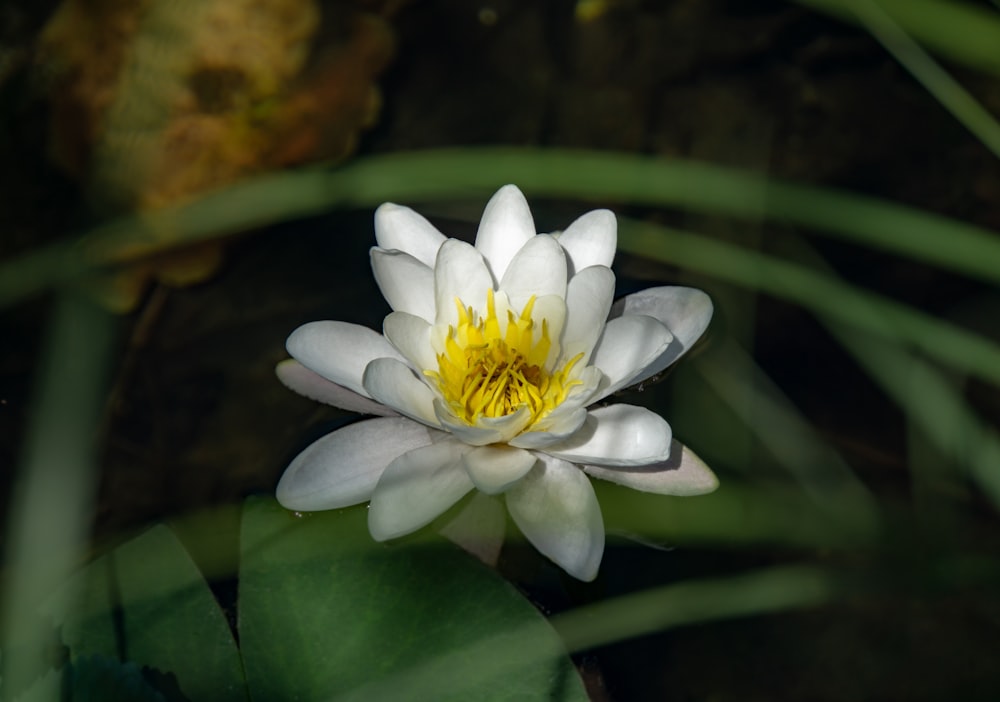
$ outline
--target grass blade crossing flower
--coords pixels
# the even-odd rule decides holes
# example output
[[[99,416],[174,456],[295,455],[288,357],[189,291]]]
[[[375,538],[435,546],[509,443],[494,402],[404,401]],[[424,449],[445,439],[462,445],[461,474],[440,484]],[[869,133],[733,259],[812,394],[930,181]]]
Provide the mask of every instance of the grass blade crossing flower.
[[[378,416],[338,430],[314,443],[293,460],[277,486],[278,499],[286,508],[306,511],[336,508],[369,501],[369,530],[378,541],[399,537],[425,526],[474,490],[503,497],[516,524],[541,552],[579,580],[596,578],[604,548],[604,521],[588,475],[652,493],[698,495],[716,488],[716,476],[691,451],[674,440],[668,422],[643,407],[621,404],[593,407],[615,391],[659,373],[688,350],[706,329],[714,308],[702,291],[681,287],[654,287],[613,302],[615,278],[610,268],[616,248],[617,226],[613,213],[602,209],[585,214],[559,234],[537,234],[527,201],[514,185],[501,188],[487,204],[474,245],[445,237],[419,213],[391,203],[377,209],[371,261],[376,281],[393,310],[384,320],[383,333],[335,320],[309,323],[292,332],[286,344],[292,358],[278,365],[279,378],[294,391],[345,409]]]

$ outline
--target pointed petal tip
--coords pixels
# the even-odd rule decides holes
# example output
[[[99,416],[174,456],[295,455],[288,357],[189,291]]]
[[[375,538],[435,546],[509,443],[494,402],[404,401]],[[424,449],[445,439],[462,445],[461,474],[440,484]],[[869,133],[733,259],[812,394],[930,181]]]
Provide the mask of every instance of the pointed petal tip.
[[[500,187],[494,195],[493,197],[519,197],[523,199],[526,197],[518,186],[512,183],[508,183]]]
[[[508,509],[513,519],[527,539],[542,553],[572,576],[587,583],[597,576],[605,545],[605,533],[600,507],[589,479],[579,467],[562,460],[538,454],[539,462],[526,476],[506,493]]]
[[[406,252],[427,266],[433,266],[435,256],[438,249],[445,240],[445,236],[424,217],[410,208],[392,203],[384,203],[375,211],[374,222],[376,241],[381,248]]]
[[[475,245],[487,262],[495,282],[502,279],[511,260],[518,250],[537,233],[529,206],[522,192],[515,185],[506,185],[501,188],[491,197],[484,210],[477,233]]]
[[[281,383],[291,390],[307,398],[352,412],[378,416],[399,416],[394,410],[331,381],[310,370],[294,359],[286,359],[275,366],[275,373]]]
[[[583,465],[584,472],[594,477],[645,492],[682,497],[690,497],[708,494],[716,490],[720,483],[713,471],[691,450],[674,439],[671,443],[671,455],[667,460],[644,466],[605,466]]]
[[[404,418],[379,418],[363,421],[343,427],[313,442],[293,459],[281,477],[276,490],[276,498],[285,508],[300,511],[317,511],[350,506],[369,499],[381,474],[389,464],[399,456],[411,450],[431,444],[435,437],[432,431],[421,425]]]

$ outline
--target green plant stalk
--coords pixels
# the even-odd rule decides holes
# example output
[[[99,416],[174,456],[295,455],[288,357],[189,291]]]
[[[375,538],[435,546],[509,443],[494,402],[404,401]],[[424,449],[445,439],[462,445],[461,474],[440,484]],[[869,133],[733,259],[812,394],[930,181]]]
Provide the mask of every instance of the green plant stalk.
[[[7,581],[3,596],[3,651],[24,650],[27,656],[38,653],[46,643],[36,610],[42,598],[64,581],[81,560],[87,545],[91,504],[97,487],[96,436],[105,398],[106,374],[115,327],[115,318],[89,301],[71,293],[62,293],[56,298],[21,464],[13,493],[7,538]],[[3,679],[6,690],[20,689],[29,673],[24,666],[4,655]]]

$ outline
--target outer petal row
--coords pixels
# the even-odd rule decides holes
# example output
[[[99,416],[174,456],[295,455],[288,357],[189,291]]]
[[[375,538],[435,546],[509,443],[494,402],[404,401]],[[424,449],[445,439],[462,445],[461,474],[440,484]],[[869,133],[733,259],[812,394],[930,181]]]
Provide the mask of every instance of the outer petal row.
[[[452,438],[412,450],[398,457],[390,463],[380,477],[372,495],[369,510],[369,529],[374,539],[381,541],[405,535],[429,523],[453,505],[473,488],[473,484],[462,464],[462,457],[471,448]]]
[[[280,479],[276,492],[277,499],[285,507],[293,510],[312,511],[332,509],[353,505],[370,499],[377,483],[385,468],[401,455],[428,445],[446,435],[404,418],[379,418],[364,421],[344,427],[314,442],[294,459]]]
[[[672,441],[671,454],[668,460],[650,465],[627,467],[613,467],[584,465],[583,469],[593,477],[617,483],[633,489],[666,495],[691,496],[704,494],[714,491],[718,486],[718,479],[703,461],[688,448],[676,441]]]
[[[608,321],[593,353],[591,363],[599,368],[607,378],[607,385],[601,387],[591,401],[597,401],[623,387],[640,380],[638,376],[666,353],[673,338],[664,325],[653,317],[638,315],[628,315]]]
[[[673,363],[691,348],[704,332],[710,322],[713,312],[713,305],[710,297],[701,290],[686,287],[664,286],[644,290],[625,297],[614,304],[611,311],[611,319],[636,315],[645,315],[657,319],[670,331],[672,338],[667,348],[637,373],[628,383],[637,383],[658,373]]]
[[[399,416],[395,410],[337,384],[310,370],[294,359],[287,359],[276,366],[276,375],[286,387],[308,398],[352,412],[378,416]]]
[[[371,397],[364,387],[362,380],[365,369],[372,360],[379,358],[402,359],[400,355],[382,334],[363,326],[337,321],[317,321],[300,326],[287,338],[286,347],[290,355],[307,368],[331,381],[366,397]]]

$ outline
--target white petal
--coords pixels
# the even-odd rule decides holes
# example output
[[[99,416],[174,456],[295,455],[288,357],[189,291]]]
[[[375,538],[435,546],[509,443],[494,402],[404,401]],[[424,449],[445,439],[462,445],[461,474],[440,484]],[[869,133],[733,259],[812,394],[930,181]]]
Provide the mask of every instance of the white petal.
[[[418,316],[428,321],[433,321],[435,316],[434,275],[432,269],[409,254],[401,252],[372,248],[370,253],[373,272],[377,283],[384,297],[393,310],[405,312]]]
[[[511,260],[499,284],[499,288],[507,294],[513,307],[517,310],[521,310],[532,296],[541,297],[547,295],[555,295],[561,298],[566,298],[567,268],[564,250],[551,235],[540,234],[529,239]]]
[[[611,269],[601,266],[591,266],[580,271],[569,280],[566,297],[566,310],[567,320],[563,331],[562,358],[567,360],[582,352],[584,356],[579,363],[583,366],[589,363],[591,353],[604,328],[614,295],[615,277]]]
[[[506,185],[493,195],[485,208],[477,235],[475,245],[485,258],[494,277],[494,284],[503,279],[510,261],[526,242],[535,236],[536,232],[530,209],[521,191],[515,185]]]
[[[459,440],[471,446],[481,446],[501,442],[501,433],[495,429],[470,426],[459,420],[444,402],[439,399],[434,402],[436,417],[441,427],[453,435]]]
[[[522,478],[530,470],[537,460],[535,456],[528,451],[501,445],[496,446],[481,446],[464,455],[463,461],[473,483],[477,489],[487,494],[499,494]]]
[[[639,375],[666,352],[673,338],[662,323],[648,316],[628,315],[611,320],[607,323],[590,359],[591,364],[598,367],[607,377],[607,385],[600,388],[592,401],[596,401],[637,380]]]
[[[667,349],[635,376],[629,383],[637,383],[663,370],[688,351],[701,336],[710,322],[713,312],[713,305],[710,297],[701,290],[684,287],[667,286],[648,289],[627,296],[612,306],[611,317],[626,315],[644,315],[652,317],[664,324],[674,337]]]
[[[577,272],[594,265],[610,267],[613,261],[617,245],[617,224],[615,216],[611,211],[603,209],[589,212],[580,217],[558,236],[558,241],[565,249],[571,264],[571,272]]]
[[[294,459],[284,473],[277,486],[276,495],[279,502],[288,509],[307,511],[334,509],[360,503],[369,499],[381,474],[392,461],[407,452],[431,444],[438,432],[404,418],[380,418],[360,422],[344,427],[314,442]]]
[[[371,498],[368,519],[369,530],[376,540],[381,541],[405,535],[429,523],[453,505],[474,487],[462,463],[462,456],[469,448],[455,440],[446,440],[413,450],[400,456],[390,463],[379,479]]]
[[[604,549],[605,536],[603,522],[598,501],[588,478],[580,469],[568,462],[541,455],[540,460],[532,470],[506,493],[508,509],[519,528],[537,549],[573,576],[584,581],[591,581],[596,577]]]
[[[551,346],[544,363],[545,369],[551,372],[563,354],[560,340],[563,335],[566,316],[566,304],[563,297],[555,295],[547,295],[536,298],[532,311],[532,319],[536,322],[532,337],[536,343],[542,336],[543,327],[547,326]],[[502,325],[502,333],[506,333],[506,325]],[[542,324],[541,320],[545,320],[546,324]]]
[[[365,396],[370,397],[362,382],[364,370],[371,361],[377,358],[402,358],[392,345],[379,333],[363,326],[336,321],[319,321],[308,323],[296,329],[285,342],[289,353],[305,367],[336,383]]]
[[[625,404],[616,404],[591,410],[586,421],[578,431],[563,441],[544,448],[545,453],[576,463],[615,466],[629,466],[646,465],[666,460],[669,456],[672,433],[668,423],[660,416],[644,408]]]
[[[435,323],[439,325],[454,325],[458,318],[456,304],[456,299],[461,301],[464,305],[479,309],[485,306],[487,291],[493,287],[492,277],[481,254],[471,244],[455,239],[448,239],[439,250],[434,273],[434,287],[436,307]]]
[[[385,336],[400,353],[418,370],[436,370],[438,366],[437,357],[431,343],[431,324],[422,318],[405,312],[393,312],[386,317],[383,323],[383,331]]]
[[[448,406],[442,400],[435,400],[434,407],[439,424],[465,443],[475,446],[481,446],[494,443],[507,442],[521,432],[531,419],[530,414],[526,408],[521,408],[517,412],[500,417],[480,417],[474,426],[469,425],[457,418]]]
[[[372,398],[398,411],[402,414],[431,426],[439,426],[435,415],[433,405],[435,398],[433,391],[403,362],[395,359],[376,359],[366,368],[363,379],[365,389]]]
[[[540,449],[558,442],[572,435],[582,426],[588,414],[585,407],[597,386],[604,377],[600,370],[590,365],[578,374],[574,374],[579,383],[572,388],[567,398],[550,413],[530,426],[528,430],[508,441],[508,445],[529,449]]]
[[[584,465],[583,469],[592,476],[642,491],[667,495],[690,496],[705,494],[714,491],[718,486],[718,479],[705,463],[689,449],[678,442],[673,440],[670,458],[666,461],[645,466],[625,467],[605,467]]]
[[[410,208],[386,202],[376,210],[374,220],[375,235],[378,246],[388,250],[395,249],[409,254],[429,267],[433,268],[437,252],[445,240],[445,236],[438,231],[427,219]]]
[[[287,359],[276,366],[276,374],[281,382],[290,389],[308,398],[352,412],[378,416],[399,416],[394,410],[333,382],[308,369],[294,359]]]
[[[574,434],[583,424],[588,414],[586,409],[582,407],[575,407],[565,412],[561,412],[556,418],[546,417],[544,421],[531,426],[531,430],[522,433],[507,442],[510,446],[528,449],[540,449],[559,442]],[[563,408],[559,407],[552,414]]]
[[[502,505],[497,499],[477,491],[468,502],[459,510],[457,515],[440,530],[441,534],[486,564],[493,567],[497,566],[506,528],[506,516]]]

